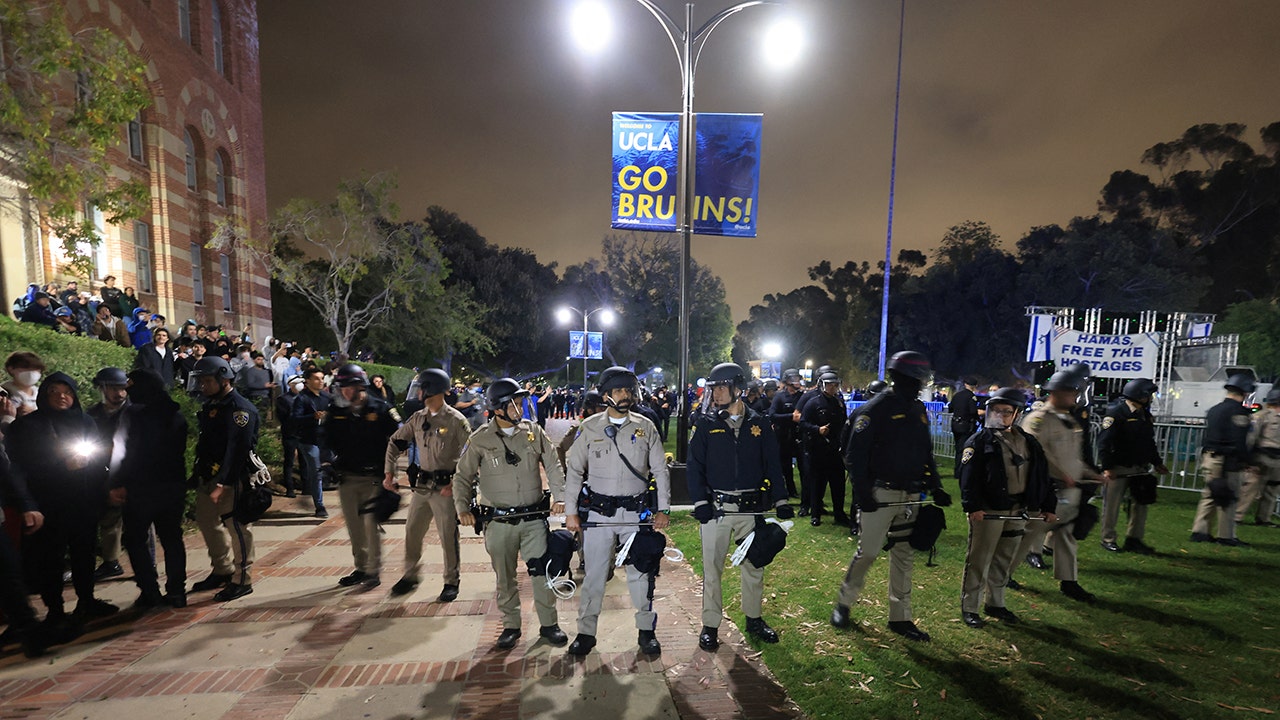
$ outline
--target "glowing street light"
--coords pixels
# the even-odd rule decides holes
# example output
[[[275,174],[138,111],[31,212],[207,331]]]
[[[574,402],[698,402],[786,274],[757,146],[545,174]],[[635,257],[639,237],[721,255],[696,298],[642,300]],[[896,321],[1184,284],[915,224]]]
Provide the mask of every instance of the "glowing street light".
[[[772,341],[763,343],[761,350],[764,357],[771,360],[777,359],[781,357],[783,349],[780,343]]]

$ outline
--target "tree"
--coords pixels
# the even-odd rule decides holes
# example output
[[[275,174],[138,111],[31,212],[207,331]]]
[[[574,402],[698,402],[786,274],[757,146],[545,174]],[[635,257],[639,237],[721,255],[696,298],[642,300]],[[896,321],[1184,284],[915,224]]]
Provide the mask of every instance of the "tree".
[[[263,267],[284,290],[303,297],[325,322],[340,352],[350,354],[355,337],[376,323],[385,321],[396,307],[426,313],[439,309],[447,270],[431,236],[410,224],[395,223],[396,208],[389,199],[395,182],[385,174],[367,178],[340,182],[336,198],[327,204],[308,199],[293,199],[272,215],[263,234],[252,234],[244,226],[227,221],[219,226],[210,245],[246,254]]]
[[[0,0],[0,35],[3,39],[0,80],[0,171],[32,198],[36,217],[61,243],[63,253],[77,273],[88,275],[92,248],[100,241],[92,217],[84,217],[86,203],[98,208],[111,224],[141,216],[147,207],[148,189],[141,181],[115,179],[106,152],[119,143],[122,128],[150,103],[146,88],[145,65],[120,38],[104,28],[89,28],[72,34],[69,30],[60,3],[33,3],[28,0]],[[25,215],[23,195],[4,196],[4,203]]]
[[[1274,382],[1280,378],[1280,304],[1276,299],[1244,301],[1229,306],[1215,328],[1217,334],[1238,334],[1240,338],[1238,359],[1241,364],[1253,366],[1263,380]]]

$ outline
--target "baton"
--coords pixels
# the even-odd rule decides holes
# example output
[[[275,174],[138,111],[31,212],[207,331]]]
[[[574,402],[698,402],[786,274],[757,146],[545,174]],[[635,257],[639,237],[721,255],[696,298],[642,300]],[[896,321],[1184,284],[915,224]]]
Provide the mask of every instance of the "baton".
[[[934,504],[931,500],[918,500],[914,501],[891,502],[887,503],[877,503],[878,508],[889,507],[897,507],[917,505]]]
[[[997,520],[1014,521],[1021,520],[1025,521],[1036,520],[1044,520],[1044,517],[1041,513],[1033,516],[1024,512],[1016,515],[1010,514],[1000,514],[984,513],[983,520]]]
[[[633,527],[644,526],[651,527],[654,525],[653,521],[621,522],[582,521],[579,525],[581,528],[602,527]]]

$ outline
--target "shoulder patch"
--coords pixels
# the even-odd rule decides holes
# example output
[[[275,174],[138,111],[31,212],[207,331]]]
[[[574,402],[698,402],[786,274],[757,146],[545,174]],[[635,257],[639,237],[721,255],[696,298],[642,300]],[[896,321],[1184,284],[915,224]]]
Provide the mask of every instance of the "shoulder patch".
[[[1027,430],[1032,433],[1036,432],[1040,429],[1043,417],[1037,415],[1029,418],[1027,422]]]
[[[1115,418],[1111,416],[1106,416],[1103,420],[1101,424],[1101,429],[1105,430],[1111,427],[1114,423]]]
[[[970,462],[974,455],[974,448],[968,447],[964,449],[961,458],[961,463],[966,464]]]
[[[393,420],[394,420],[398,423],[402,422],[402,418],[397,409],[393,407],[394,408],[390,408],[389,413]]]
[[[1250,416],[1243,414],[1237,414],[1232,417],[1232,422],[1239,427],[1247,427],[1250,423]]]
[[[250,417],[248,411],[240,410],[233,413],[233,420],[238,427],[245,427],[248,425]]]
[[[853,432],[860,433],[869,427],[871,423],[871,418],[865,414],[860,414],[854,422],[853,428]]]

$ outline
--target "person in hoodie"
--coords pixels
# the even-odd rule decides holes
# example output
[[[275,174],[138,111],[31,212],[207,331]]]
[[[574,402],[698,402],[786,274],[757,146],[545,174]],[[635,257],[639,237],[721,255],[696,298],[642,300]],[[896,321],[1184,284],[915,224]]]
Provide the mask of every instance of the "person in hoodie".
[[[127,374],[129,404],[121,421],[117,442],[123,444],[123,454],[113,459],[110,496],[113,502],[123,506],[123,543],[133,569],[140,595],[134,606],[140,609],[149,609],[164,604],[179,608],[186,606],[186,556],[182,526],[186,494],[185,455],[188,425],[178,405],[169,395],[163,379],[152,370],[136,369]],[[167,595],[160,594],[157,569],[149,544],[149,529],[152,525],[163,550]]]
[[[143,350],[153,342],[150,320],[150,312],[144,308],[135,308],[131,313],[132,320],[128,326],[133,348]]]
[[[19,322],[39,324],[56,330],[59,324],[54,314],[54,310],[51,305],[51,298],[47,293],[37,292],[30,304],[25,307],[19,318]]]
[[[3,527],[4,515],[0,513],[0,608],[8,624],[2,645],[7,645],[11,640],[20,643],[26,657],[36,657],[44,653],[45,636],[35,619],[35,614],[29,600],[20,557],[16,547]],[[43,523],[43,517],[26,487],[12,472],[8,457],[0,445],[0,505],[15,507],[22,534],[29,535],[39,530]],[[7,404],[7,398],[0,398],[0,405]]]
[[[81,408],[76,381],[64,373],[56,372],[48,376],[39,387],[36,410],[11,422],[5,435],[5,445],[15,473],[31,493],[44,516],[44,526],[24,544],[24,557],[35,587],[47,609],[46,622],[55,627],[66,622],[63,597],[63,560],[69,556],[73,583],[78,602],[72,619],[72,631],[84,622],[114,614],[119,608],[94,597],[94,577],[98,520],[106,501],[107,465],[111,449],[102,442],[97,424]]]

